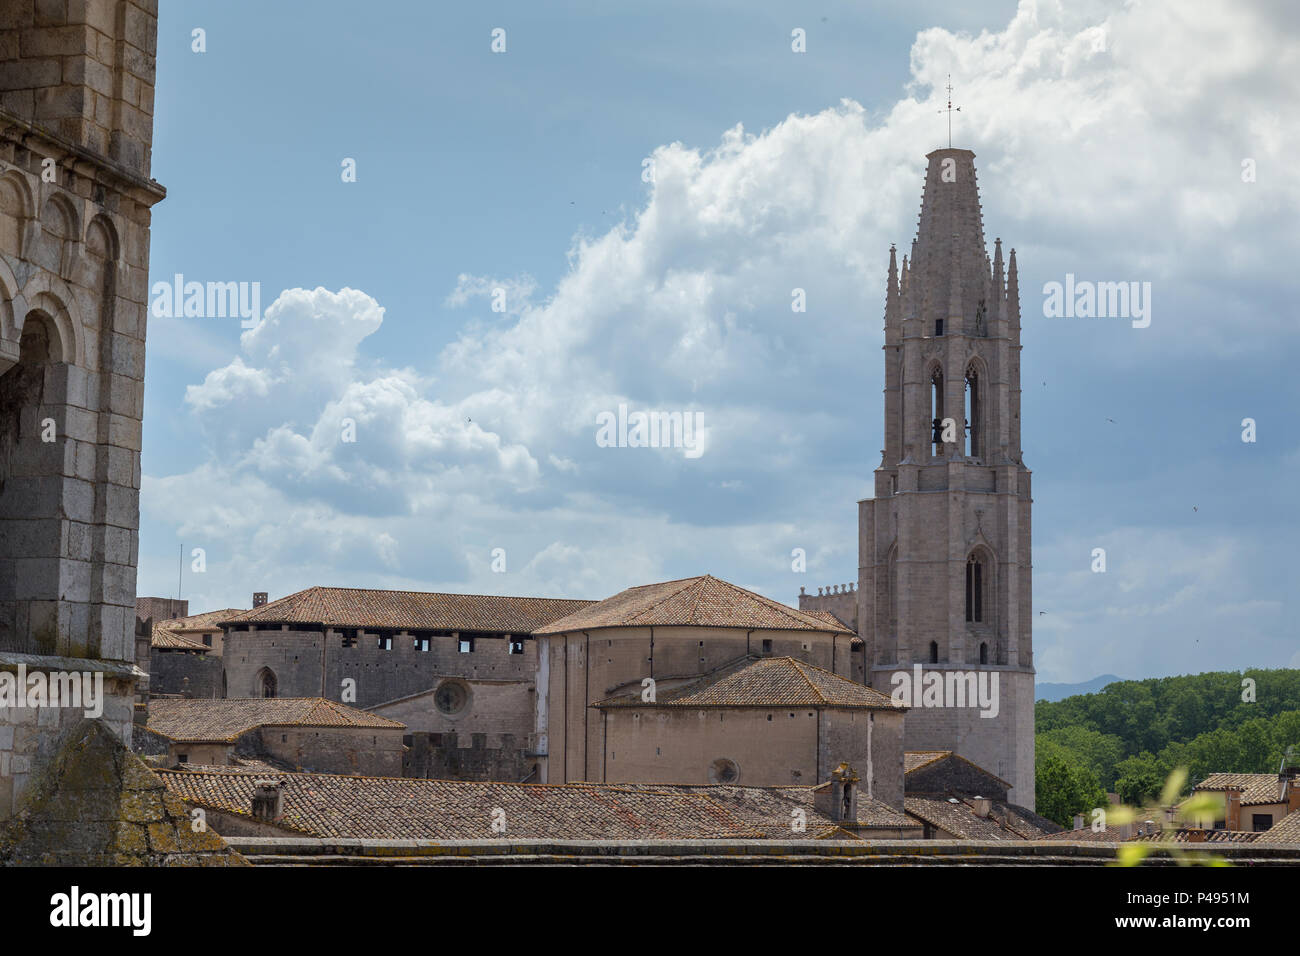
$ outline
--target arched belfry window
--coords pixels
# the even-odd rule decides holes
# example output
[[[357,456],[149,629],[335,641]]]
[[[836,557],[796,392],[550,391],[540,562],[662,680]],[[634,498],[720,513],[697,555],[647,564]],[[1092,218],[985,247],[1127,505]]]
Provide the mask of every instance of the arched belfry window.
[[[978,555],[972,554],[968,560],[966,568],[966,621],[976,623],[983,622],[984,590],[986,573],[983,562]],[[981,650],[982,655],[987,651]]]
[[[973,362],[967,369],[965,379],[966,422],[969,438],[967,455],[978,458],[982,453],[981,433],[982,429],[982,413],[978,371]]]
[[[932,369],[931,377],[932,433],[932,442],[933,454],[937,455],[941,453],[943,448],[942,435],[944,412],[944,390],[943,373],[941,367],[937,365]]]
[[[987,642],[981,642],[979,648],[979,663],[985,666],[988,662],[988,646]]]
[[[938,663],[939,657],[939,648],[936,641],[930,641],[930,663]]]

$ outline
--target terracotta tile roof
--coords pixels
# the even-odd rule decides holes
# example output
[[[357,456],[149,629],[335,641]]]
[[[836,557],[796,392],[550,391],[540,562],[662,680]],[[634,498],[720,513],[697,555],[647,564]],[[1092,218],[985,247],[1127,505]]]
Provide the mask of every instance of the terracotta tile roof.
[[[792,809],[803,808],[809,822],[808,837],[813,838],[813,823],[829,828],[835,824],[814,807],[817,793],[830,787],[829,781],[818,786],[752,787],[721,785],[618,784],[617,786],[644,789],[670,790],[676,792],[704,794],[714,801],[727,806],[763,828],[772,836],[790,836]],[[904,813],[880,801],[871,799],[859,793],[857,825],[867,828],[906,828],[916,826]]]
[[[1259,841],[1265,833],[1242,831],[1232,831],[1213,829],[1205,831],[1204,841],[1191,839],[1191,831],[1185,827],[1167,832],[1157,831],[1134,839],[1144,842],[1207,843],[1250,843]]]
[[[1282,802],[1280,780],[1276,774],[1230,773],[1213,773],[1194,787],[1194,791],[1220,791],[1233,786],[1242,788],[1241,806],[1245,806],[1278,803]]]
[[[694,708],[721,707],[827,707],[905,710],[899,703],[873,689],[806,662],[790,657],[752,659],[733,670],[676,688],[659,691],[655,703],[642,702],[639,689],[632,693],[608,698],[592,705],[598,707],[671,707]]]
[[[709,575],[634,587],[537,628],[534,633],[542,635],[616,627],[659,626],[695,626],[853,633],[845,626],[787,606]]]
[[[162,649],[194,651],[212,651],[210,647],[182,636],[177,632],[160,628],[156,624],[151,631],[151,647]]]
[[[1042,839],[1060,829],[1056,824],[1022,807],[990,799],[991,814],[987,817],[978,816],[973,807],[973,799],[970,795],[954,793],[947,795],[929,795],[905,796],[904,805],[907,813],[961,839],[990,841],[1027,840]]]
[[[1065,842],[1124,842],[1138,837],[1137,824],[1130,827],[1123,827],[1112,825],[1106,827],[1098,831],[1094,831],[1089,823],[1079,830],[1069,829],[1045,835],[1037,839]],[[1159,824],[1153,822],[1145,826],[1153,827],[1156,832],[1159,828]]]
[[[1260,842],[1294,844],[1300,844],[1300,809],[1290,813],[1279,821],[1272,827],[1259,835]]]
[[[334,627],[343,627],[478,631],[524,634],[595,603],[582,600],[320,587],[312,587],[226,619],[222,624],[313,624]]]
[[[1009,791],[1013,785],[970,760],[950,750],[943,751],[920,751],[904,752],[904,775],[930,767],[942,761],[949,760],[960,761],[972,767],[981,774],[998,783]]]
[[[850,634],[854,633],[849,624],[830,611],[822,610],[807,610],[802,612],[826,623],[832,625],[834,630]],[[860,638],[855,637],[853,643],[857,644],[862,643]]]
[[[219,622],[246,612],[242,609],[236,608],[226,608],[194,615],[155,622],[154,629],[162,628],[183,633],[205,631],[215,631],[220,630]]]
[[[418,839],[562,838],[581,839],[760,839],[791,836],[792,809],[805,809],[808,830],[798,836],[812,838],[849,835],[812,808],[812,788],[690,787],[642,784],[591,784],[537,785],[291,773],[276,774],[284,782],[281,827],[321,838]],[[254,784],[266,774],[215,772],[205,768],[157,772],[172,793],[196,806],[249,817]],[[867,809],[867,819],[887,820],[886,826],[908,826],[904,817],[891,809],[872,806]],[[494,809],[504,810],[505,834],[492,831]]]
[[[910,751],[904,753],[904,773],[906,774],[934,763],[953,754],[952,750],[943,750],[939,751]]]
[[[149,703],[147,729],[170,740],[192,742],[233,742],[246,731],[261,726],[332,727],[387,729],[406,728],[402,723],[322,698],[250,698],[246,699],[156,699]]]

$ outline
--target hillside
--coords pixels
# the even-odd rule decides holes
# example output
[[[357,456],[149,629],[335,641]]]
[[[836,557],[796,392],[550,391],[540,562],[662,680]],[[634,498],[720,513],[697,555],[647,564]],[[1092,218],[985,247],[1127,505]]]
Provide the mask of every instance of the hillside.
[[[1168,775],[1176,766],[1187,766],[1191,784],[1214,772],[1276,773],[1284,758],[1300,764],[1300,669],[1278,669],[1212,673],[1110,683],[1100,692],[1073,695],[1058,701],[1039,700],[1036,705],[1037,790],[1040,806],[1054,810],[1053,819],[1094,806],[1099,791],[1117,792],[1129,804],[1155,796]]]

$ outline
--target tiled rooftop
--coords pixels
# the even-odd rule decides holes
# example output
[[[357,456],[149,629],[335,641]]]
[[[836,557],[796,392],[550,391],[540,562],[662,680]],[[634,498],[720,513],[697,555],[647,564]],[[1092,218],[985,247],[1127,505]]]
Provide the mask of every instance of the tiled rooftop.
[[[211,648],[197,641],[189,639],[174,631],[163,629],[156,625],[152,628],[151,639],[151,647],[160,649],[194,651],[210,651]]]
[[[245,613],[244,609],[234,608],[226,608],[183,617],[158,621],[153,624],[155,632],[160,628],[184,633],[202,631],[214,631],[219,630],[219,623],[233,616]]]
[[[186,635],[220,631],[218,622],[245,612],[240,609],[228,608],[180,618],[160,620],[153,623],[151,633],[151,646],[166,649],[191,650],[212,650],[200,641],[194,640]]]
[[[961,839],[988,841],[1027,840],[1041,839],[1060,830],[1056,824],[1022,807],[995,800],[990,801],[992,813],[987,818],[977,815],[972,805],[972,796],[964,794],[906,796],[904,802],[907,813]]]
[[[910,751],[904,753],[904,770],[905,774],[932,764],[953,754],[952,750],[942,750],[938,751]]]
[[[658,691],[655,703],[643,702],[639,692],[604,699],[593,705],[599,707],[671,707],[694,708],[719,707],[829,707],[899,710],[904,709],[889,697],[861,684],[795,658],[758,658],[720,676],[711,676],[681,687]]]
[[[1259,842],[1293,844],[1300,844],[1300,809],[1290,813],[1268,830],[1260,833]]]
[[[844,621],[832,612],[820,609],[814,610],[810,609],[802,612],[826,623],[832,625],[834,630],[843,632],[852,633],[852,629],[847,622]],[[862,643],[860,638],[855,637],[854,642],[856,645]]]
[[[424,839],[562,838],[581,839],[760,839],[792,836],[793,810],[803,809],[808,825],[802,839],[850,836],[813,808],[813,788],[692,787],[652,784],[590,784],[540,785],[287,773],[275,775],[284,782],[281,827],[320,838]],[[158,773],[171,792],[196,806],[249,817],[255,781],[267,776],[198,767]],[[885,806],[860,799],[860,821],[867,826],[909,826],[905,816]],[[504,810],[504,832],[493,831],[494,810]]]
[[[149,702],[147,729],[170,740],[192,742],[232,742],[247,731],[260,726],[276,726],[393,729],[406,727],[399,722],[322,698],[250,698],[246,699],[156,699]]]
[[[950,750],[938,751],[910,751],[904,753],[904,776],[925,769],[947,760],[959,761],[970,766],[983,775],[1009,789],[1013,786],[1006,781],[970,760]]]
[[[1241,797],[1241,806],[1248,806],[1282,802],[1281,791],[1281,783],[1278,774],[1230,773],[1213,773],[1194,787],[1194,791],[1220,791],[1232,786],[1239,787],[1243,790]]]
[[[666,626],[694,626],[852,633],[846,626],[787,606],[709,575],[631,588],[536,629],[535,633],[542,635],[616,627]]]
[[[525,634],[590,605],[591,601],[542,598],[320,587],[312,587],[227,618],[220,623],[268,625],[309,624],[342,628],[378,628],[493,632]]]

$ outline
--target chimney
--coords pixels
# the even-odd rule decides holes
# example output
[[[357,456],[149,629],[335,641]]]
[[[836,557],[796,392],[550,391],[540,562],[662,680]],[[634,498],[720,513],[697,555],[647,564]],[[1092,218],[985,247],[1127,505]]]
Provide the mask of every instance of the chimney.
[[[838,824],[856,825],[858,818],[858,804],[859,776],[847,762],[843,762],[832,772],[829,786],[817,794],[815,801],[816,809],[826,814],[833,821]]]
[[[1287,814],[1300,811],[1300,774],[1297,774],[1289,780],[1285,794],[1287,803]]]
[[[1080,830],[1084,828],[1084,816],[1081,814],[1075,814],[1073,817],[1073,830]]]
[[[255,788],[252,800],[251,812],[254,819],[260,822],[272,823],[282,815],[282,780],[260,779],[255,781]]]
[[[1225,804],[1225,829],[1232,831],[1241,830],[1241,787],[1229,787],[1224,790]]]
[[[191,699],[193,696],[190,686],[190,678],[186,676],[181,679],[181,697],[185,699]]]
[[[989,817],[992,804],[991,799],[980,796],[976,796],[971,799],[970,804],[976,816],[983,818]]]
[[[257,608],[262,606],[268,603],[268,592],[253,592],[252,607]]]

